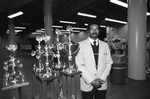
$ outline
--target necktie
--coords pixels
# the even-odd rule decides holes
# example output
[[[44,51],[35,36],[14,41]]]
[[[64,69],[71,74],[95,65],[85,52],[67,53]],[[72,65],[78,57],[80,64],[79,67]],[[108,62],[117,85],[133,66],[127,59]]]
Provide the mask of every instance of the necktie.
[[[96,46],[96,41],[93,42],[94,46]]]

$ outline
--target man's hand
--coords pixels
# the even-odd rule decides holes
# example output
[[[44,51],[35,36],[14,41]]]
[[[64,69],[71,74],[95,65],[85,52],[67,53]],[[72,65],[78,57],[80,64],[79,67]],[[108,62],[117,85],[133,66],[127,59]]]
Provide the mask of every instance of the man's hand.
[[[96,79],[94,79],[91,83],[92,86],[96,88],[100,88],[102,86],[100,85],[106,82],[99,78]]]
[[[92,81],[91,84],[92,86],[96,88],[100,88],[101,86],[100,79],[96,79]]]
[[[101,84],[105,83],[105,81],[99,78],[98,79],[100,83]]]

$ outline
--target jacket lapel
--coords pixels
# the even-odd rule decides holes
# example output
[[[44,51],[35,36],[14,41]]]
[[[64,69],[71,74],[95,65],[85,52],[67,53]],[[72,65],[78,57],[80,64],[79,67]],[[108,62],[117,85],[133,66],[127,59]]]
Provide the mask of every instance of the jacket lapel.
[[[85,48],[87,51],[89,55],[90,58],[91,56],[91,59],[95,66],[95,60],[93,50],[91,44],[87,38],[87,42],[86,40],[87,43],[85,44]]]
[[[103,61],[101,61],[102,51],[102,47],[103,47],[100,40],[99,41],[99,48],[98,61],[98,70],[101,63],[99,63]]]

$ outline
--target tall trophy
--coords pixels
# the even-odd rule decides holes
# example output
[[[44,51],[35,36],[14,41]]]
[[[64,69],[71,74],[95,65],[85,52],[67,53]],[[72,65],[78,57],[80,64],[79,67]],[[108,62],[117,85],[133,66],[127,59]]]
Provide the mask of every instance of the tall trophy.
[[[67,55],[67,59],[65,68],[62,71],[62,92],[61,94],[63,98],[61,99],[82,99],[81,97],[80,82],[80,73],[81,73],[78,69],[75,63],[75,57],[79,50],[79,44],[77,42],[73,42],[71,39],[72,27],[70,26],[67,27],[68,33],[68,39],[65,43],[64,41],[64,48],[65,52]]]
[[[71,40],[71,36],[72,30],[73,30],[71,26],[69,26],[67,27],[68,33],[68,39],[65,43],[64,41],[64,50],[67,56],[66,67],[67,68],[63,69],[63,72],[65,72],[69,74],[70,73],[77,72],[78,70],[75,63],[75,57],[77,53],[79,50],[79,44],[78,43]]]
[[[52,68],[52,64],[49,63],[52,62],[53,58],[53,53],[51,49],[52,49],[52,46],[48,46],[47,43],[49,41],[50,37],[49,35],[38,35],[37,34],[36,39],[38,42],[37,50],[32,52],[31,55],[36,57],[38,59],[38,63],[36,64],[34,64],[33,69],[34,73],[39,77],[43,79],[46,79],[52,76],[53,74]],[[45,45],[41,45],[41,42],[44,41]]]
[[[63,55],[61,54],[63,54],[62,51],[64,48],[64,47],[63,43],[61,43],[59,38],[61,31],[58,29],[55,30],[56,36],[56,42],[55,40],[54,44],[52,44],[53,47],[52,48],[55,54],[54,57],[55,57],[54,66],[55,71],[56,70],[60,69],[59,70],[63,69],[64,66],[63,65],[62,59],[61,61]]]
[[[6,47],[6,49],[10,51],[10,56],[9,54],[10,59],[9,60],[4,62],[4,65],[6,66],[3,67],[5,71],[3,82],[3,86],[2,90],[5,90],[15,88],[19,86],[20,87],[26,85],[28,85],[29,84],[25,78],[25,74],[24,76],[22,69],[23,65],[16,57],[15,59],[15,54],[14,54],[17,49],[17,44],[14,42],[10,42]]]
[[[39,35],[35,37],[38,42],[37,50],[32,52],[31,55],[36,57],[37,61],[37,62],[33,67],[33,74],[34,90],[34,94],[35,98],[42,99],[48,99],[46,98],[55,99],[59,99],[57,98],[58,96],[59,85],[58,80],[59,77],[58,72],[60,71],[57,71],[53,68],[55,68],[54,59],[56,57],[58,58],[57,67],[58,69],[60,65],[60,61],[59,58],[60,58],[58,50],[57,49],[57,53],[54,53],[53,47],[55,46],[53,45],[48,45],[48,41],[50,40],[50,36],[48,35]],[[45,42],[44,43],[44,44],[41,43]]]

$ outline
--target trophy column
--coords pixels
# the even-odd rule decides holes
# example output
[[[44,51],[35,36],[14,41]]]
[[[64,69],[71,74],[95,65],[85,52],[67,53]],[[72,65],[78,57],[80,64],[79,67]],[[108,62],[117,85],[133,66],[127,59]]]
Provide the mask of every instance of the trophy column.
[[[23,64],[19,61],[21,60],[16,59],[14,53],[17,49],[17,44],[13,43],[15,42],[9,42],[11,43],[7,46],[6,47],[10,52],[10,57],[9,55],[10,59],[8,61],[4,62],[4,65],[6,66],[3,67],[5,71],[3,82],[3,86],[2,91],[10,91],[10,98],[13,99],[22,99],[22,87],[29,85],[29,81],[28,83],[27,81],[24,74],[23,74],[22,70]]]
[[[58,81],[59,76],[60,76],[58,71],[53,69],[54,68],[53,59],[55,55],[54,54],[52,50],[52,46],[48,46],[47,43],[49,41],[50,37],[49,35],[38,35],[36,38],[36,39],[38,42],[38,46],[36,51],[35,51],[30,55],[35,56],[36,56],[36,57],[38,61],[35,65],[34,63],[33,70],[33,74],[34,90],[34,98],[41,99],[50,99],[48,98],[54,99],[58,99],[59,94],[58,90],[59,92],[59,85]],[[46,42],[45,43],[45,44],[43,47],[41,44],[42,41]]]
[[[66,49],[68,53],[68,63],[66,64],[66,68],[63,69],[61,73],[62,73],[62,85],[63,95],[64,99],[82,99],[81,95],[80,84],[80,75],[81,73],[77,68],[74,61],[72,60],[74,59],[73,54],[74,56],[77,52],[79,47],[77,43],[73,43],[71,40],[71,35],[72,27],[69,26],[67,29],[69,33],[68,38],[67,47],[64,47],[69,49]],[[76,49],[73,49],[74,48]]]

